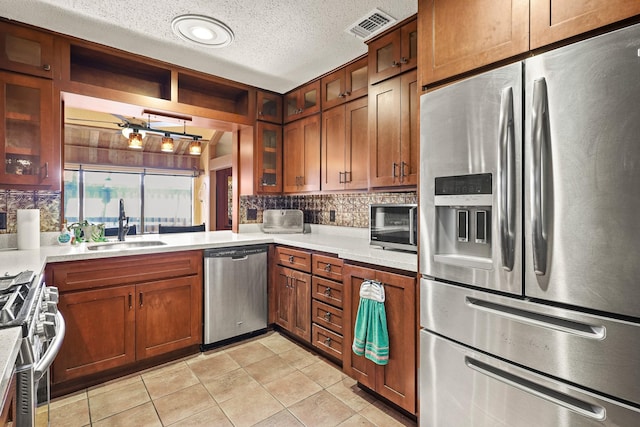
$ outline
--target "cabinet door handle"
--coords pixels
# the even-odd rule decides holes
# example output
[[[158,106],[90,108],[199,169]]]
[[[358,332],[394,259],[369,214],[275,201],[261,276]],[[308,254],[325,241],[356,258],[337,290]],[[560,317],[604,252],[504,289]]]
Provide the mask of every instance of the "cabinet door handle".
[[[45,162],[44,167],[43,165],[44,171],[44,175],[43,179],[49,178],[48,163],[49,162]]]
[[[139,293],[140,301],[140,308],[144,307],[143,306],[143,293],[141,292]]]
[[[129,310],[131,310],[133,308],[132,295],[130,292],[128,295],[128,300]]]
[[[343,95],[346,97],[350,95],[352,93],[349,91],[345,91]]]
[[[398,164],[394,162],[392,166],[392,177],[395,178],[397,177],[396,169],[397,169]]]
[[[400,173],[400,177],[402,181],[406,175],[407,177],[407,175],[405,172],[405,167],[409,164],[403,161],[401,162]]]
[[[324,342],[325,345],[330,346],[332,341],[330,337],[327,337]]]
[[[342,176],[344,172],[339,172],[339,183],[344,183]]]
[[[396,60],[394,60],[391,65],[391,66],[395,68],[396,67],[400,67],[400,63],[395,61]]]
[[[264,115],[262,111],[258,111],[258,115],[261,116],[263,116]]]
[[[403,64],[407,64],[409,62],[407,58],[405,57],[401,57],[400,63]]]
[[[350,171],[345,171],[345,183],[349,183],[352,182],[352,172]],[[348,175],[348,179],[347,177]]]
[[[338,96],[338,98],[343,98],[345,97],[345,93],[339,93]]]
[[[52,70],[51,69],[51,65],[49,64],[44,64],[43,66],[43,70],[48,71]]]
[[[324,290],[324,295],[328,297],[332,296],[331,295],[331,291],[332,291],[330,287],[326,287],[325,292]]]
[[[325,312],[324,316],[323,317],[325,321],[330,322],[331,320],[331,313],[329,312]]]

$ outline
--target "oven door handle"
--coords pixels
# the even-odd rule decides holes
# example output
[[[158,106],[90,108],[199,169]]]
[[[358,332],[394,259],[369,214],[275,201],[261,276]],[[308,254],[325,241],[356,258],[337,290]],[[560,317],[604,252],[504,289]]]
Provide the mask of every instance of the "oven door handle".
[[[37,381],[41,379],[56,357],[62,345],[66,330],[65,320],[59,310],[56,314],[56,333],[54,338],[51,342],[45,354],[35,366],[34,371],[34,380]]]

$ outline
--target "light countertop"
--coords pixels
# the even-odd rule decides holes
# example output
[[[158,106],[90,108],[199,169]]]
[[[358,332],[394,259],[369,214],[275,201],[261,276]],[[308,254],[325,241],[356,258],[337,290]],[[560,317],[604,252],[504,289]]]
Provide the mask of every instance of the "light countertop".
[[[127,241],[162,241],[167,245],[138,248],[98,251],[88,249],[92,244],[83,243],[75,246],[43,245],[39,249],[27,250],[0,249],[0,274],[16,274],[25,270],[32,270],[38,273],[43,272],[47,263],[135,255],[213,248],[275,243],[334,254],[343,259],[417,273],[417,255],[406,252],[386,250],[368,245],[367,230],[328,226],[311,226],[311,233],[299,234],[263,234],[258,226],[246,226],[240,234],[229,231],[222,231],[157,235],[127,236]],[[18,352],[20,332],[19,328],[0,329],[0,393],[4,393],[8,385]]]

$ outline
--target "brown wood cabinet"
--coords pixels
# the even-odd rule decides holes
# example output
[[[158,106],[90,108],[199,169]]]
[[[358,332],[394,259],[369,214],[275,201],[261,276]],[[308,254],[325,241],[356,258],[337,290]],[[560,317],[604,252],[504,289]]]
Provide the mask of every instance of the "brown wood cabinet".
[[[165,254],[141,255],[103,259],[75,261],[49,264],[46,269],[46,281],[60,290],[59,308],[65,319],[67,326],[65,340],[53,365],[52,384],[56,385],[71,381],[77,381],[89,376],[93,378],[109,370],[131,366],[146,359],[197,345],[202,341],[202,257],[200,250]]]
[[[368,158],[367,154],[369,149],[368,130],[368,98],[363,98],[335,107],[322,113],[321,185],[321,190],[343,190],[364,189],[368,188]]]
[[[310,253],[301,250],[280,246],[275,249],[276,256],[274,260],[276,303],[276,324],[308,343],[311,341],[311,296]]]
[[[530,42],[530,49],[538,48],[592,30],[635,16],[640,14],[640,2],[636,0],[599,0],[583,1],[561,0],[530,0],[530,17],[531,21]]]
[[[284,97],[284,122],[287,123],[316,113],[320,111],[320,79],[287,93]]]
[[[16,374],[14,370],[12,374],[4,396],[0,396],[0,427],[14,427],[16,420],[16,396]]]
[[[586,1],[562,0],[479,0],[471,2],[460,0],[418,0],[418,31],[420,35],[419,64],[421,87],[569,38],[640,14],[640,2],[633,0],[598,0]]]
[[[0,186],[16,185],[55,190],[60,188],[59,172],[60,168],[60,137],[54,133],[54,122],[53,81],[14,73],[0,71],[0,114],[3,124],[0,128]]]
[[[322,97],[322,111],[336,106],[356,99],[368,94],[368,59],[364,57],[341,68],[324,77],[321,79]]]
[[[416,278],[354,265],[346,264],[344,270],[345,299],[344,304],[344,317],[351,327],[345,328],[344,339],[345,351],[343,357],[343,371],[362,384],[411,413],[416,413],[416,328],[417,322],[415,306],[416,288]],[[360,284],[365,280],[376,280],[383,284],[385,291],[385,308],[389,338],[389,361],[387,365],[378,365],[363,357],[355,355],[350,348],[353,342],[353,329],[355,325],[359,301]]]
[[[421,85],[425,85],[525,52],[529,49],[529,0],[481,0],[470,2],[462,0],[418,0],[418,13],[420,41],[419,68],[421,75]]]
[[[264,121],[282,125],[282,110],[283,100],[281,95],[275,93],[258,90],[256,92],[256,120]]]
[[[412,186],[417,185],[417,176],[419,168],[418,100],[417,71],[414,70],[370,87],[369,96],[369,157],[370,161],[369,170],[369,184],[371,188],[379,187]]]
[[[314,191],[320,191],[320,115],[315,115],[290,123],[284,126],[283,151],[283,192],[288,193],[294,193]]]
[[[401,25],[392,31],[372,40],[368,45],[368,64],[369,84],[374,84],[412,69],[416,68],[418,59],[418,38],[417,21],[413,19]]]
[[[14,71],[20,73],[49,78],[53,78],[55,72],[57,72],[58,64],[58,59],[54,53],[54,36],[51,34],[31,29],[10,24],[6,22],[0,22],[0,68],[6,70]]]
[[[325,354],[341,361],[345,350],[343,336],[343,329],[350,324],[344,319],[343,308],[343,260],[334,256],[315,253],[312,256],[312,283],[311,294],[312,298],[311,309],[312,335],[312,345]]]
[[[283,185],[282,180],[282,161],[283,157],[282,148],[283,131],[281,125],[257,121],[256,124],[256,134],[254,156],[255,154],[255,171],[254,175],[255,179],[254,187],[258,194],[281,193]]]

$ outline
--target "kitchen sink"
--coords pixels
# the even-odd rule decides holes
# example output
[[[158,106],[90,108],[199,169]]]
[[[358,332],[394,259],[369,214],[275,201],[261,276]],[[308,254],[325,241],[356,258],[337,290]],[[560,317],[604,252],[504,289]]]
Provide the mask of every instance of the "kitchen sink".
[[[97,244],[87,245],[87,250],[98,251],[118,250],[139,248],[161,246],[166,245],[166,243],[161,241],[118,241],[120,242],[103,243]]]

